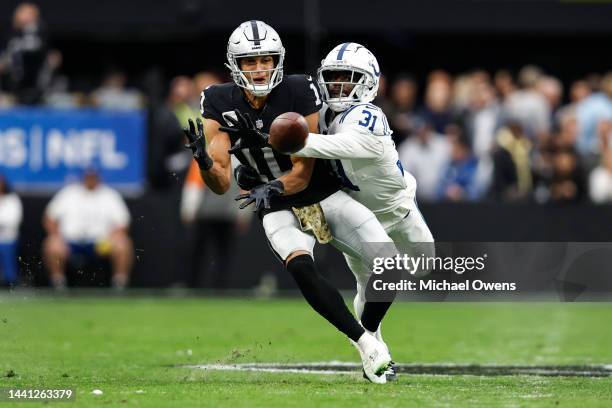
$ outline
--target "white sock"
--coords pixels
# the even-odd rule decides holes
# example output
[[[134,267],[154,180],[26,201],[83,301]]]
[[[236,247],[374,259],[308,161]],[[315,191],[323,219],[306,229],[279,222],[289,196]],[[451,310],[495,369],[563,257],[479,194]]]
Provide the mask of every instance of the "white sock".
[[[358,340],[357,345],[362,349],[372,344],[373,341],[377,340],[366,330]]]

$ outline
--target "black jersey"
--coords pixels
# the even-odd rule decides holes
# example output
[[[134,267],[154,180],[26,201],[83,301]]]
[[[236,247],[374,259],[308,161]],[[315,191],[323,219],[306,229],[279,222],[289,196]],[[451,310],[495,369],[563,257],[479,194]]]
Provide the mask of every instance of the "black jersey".
[[[272,122],[276,117],[286,112],[296,112],[306,116],[316,112],[321,108],[321,101],[317,87],[313,82],[311,77],[304,75],[287,75],[270,93],[263,108],[258,110],[253,108],[244,97],[243,90],[233,82],[211,86],[202,92],[201,105],[201,113],[204,118],[212,119],[227,127],[232,125],[224,119],[228,116],[236,117],[233,110],[237,109],[243,113],[248,113],[257,127],[263,132],[268,133]],[[315,166],[309,186],[301,192],[296,194],[276,197],[270,202],[273,210],[309,205],[319,202],[334,192],[340,190],[340,182],[324,160],[316,160]],[[280,153],[269,147],[243,149],[234,155],[243,164],[256,169],[262,182],[271,181],[289,172],[292,167],[290,156]],[[232,146],[239,140],[236,136],[230,134],[230,141]]]

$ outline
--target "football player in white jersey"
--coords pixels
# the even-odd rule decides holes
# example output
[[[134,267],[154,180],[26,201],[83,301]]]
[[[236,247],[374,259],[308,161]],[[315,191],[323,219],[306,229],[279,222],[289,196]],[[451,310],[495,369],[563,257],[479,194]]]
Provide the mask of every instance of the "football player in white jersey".
[[[434,239],[415,202],[416,181],[412,175],[404,171],[394,144],[386,116],[380,108],[370,103],[376,95],[379,83],[380,70],[376,57],[367,49],[358,43],[344,43],[335,47],[322,62],[318,72],[318,80],[324,103],[320,117],[321,134],[310,133],[304,148],[293,155],[300,157],[310,157],[334,160],[337,172],[344,178],[350,195],[373,212],[401,253],[432,256]],[[347,263],[357,279],[357,294],[354,300],[355,313],[360,318],[366,301],[365,294],[366,285],[371,274],[361,261],[353,256],[345,254]],[[382,343],[380,326],[374,334]],[[425,275],[427,271],[421,270],[416,273],[417,277]]]

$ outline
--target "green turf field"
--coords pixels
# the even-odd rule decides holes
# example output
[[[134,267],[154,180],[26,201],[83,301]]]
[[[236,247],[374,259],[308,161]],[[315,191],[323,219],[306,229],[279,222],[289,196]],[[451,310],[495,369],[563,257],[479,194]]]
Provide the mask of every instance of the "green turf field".
[[[0,387],[55,388],[74,388],[77,393],[75,405],[64,403],[60,406],[126,406],[149,407],[252,406],[278,407],[331,405],[336,406],[457,406],[506,407],[523,406],[612,407],[612,378],[517,376],[428,375],[402,375],[397,382],[381,386],[366,383],[359,373],[329,375],[218,371],[176,367],[183,365],[264,362],[293,363],[339,360],[357,362],[357,353],[344,338],[307,307],[303,300],[243,300],[152,298],[24,298],[23,294],[0,298]],[[400,363],[463,364],[557,365],[612,364],[612,304],[525,304],[399,303],[394,306],[385,323],[384,333],[395,359]],[[0,406],[34,406],[43,404],[12,404],[0,402]],[[93,389],[102,389],[103,395],[91,395]]]

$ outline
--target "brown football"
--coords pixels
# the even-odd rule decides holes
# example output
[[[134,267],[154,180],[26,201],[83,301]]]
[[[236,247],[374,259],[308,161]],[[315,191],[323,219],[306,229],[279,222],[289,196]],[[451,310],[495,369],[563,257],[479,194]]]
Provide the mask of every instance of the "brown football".
[[[292,154],[302,149],[305,145],[309,133],[308,124],[304,117],[298,113],[292,112],[287,112],[278,116],[271,124],[269,142],[274,149],[285,154]]]

